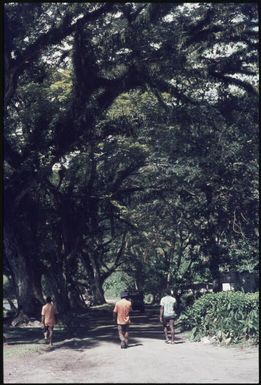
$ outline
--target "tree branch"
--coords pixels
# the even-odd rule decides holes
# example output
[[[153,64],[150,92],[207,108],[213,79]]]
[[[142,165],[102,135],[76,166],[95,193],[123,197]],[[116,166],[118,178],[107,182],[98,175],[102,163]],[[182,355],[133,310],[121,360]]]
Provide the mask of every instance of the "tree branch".
[[[66,14],[60,26],[56,27],[51,27],[49,31],[39,36],[37,40],[29,46],[14,59],[9,59],[9,70],[6,76],[5,108],[9,103],[14,94],[18,78],[27,66],[40,55],[41,52],[48,46],[59,43],[63,39],[72,33],[78,28],[82,28],[84,24],[95,20],[104,13],[112,11],[115,3],[107,3],[98,9],[85,15],[72,24],[71,23],[73,15]]]
[[[8,140],[4,137],[4,157],[7,162],[11,166],[15,169],[17,169],[20,165],[24,159],[23,158],[18,152],[13,149]]]
[[[257,96],[259,95],[255,87],[253,86],[249,83],[239,79],[231,77],[221,73],[214,71],[210,71],[209,73],[215,78],[229,85],[235,85],[251,94],[255,96]]]

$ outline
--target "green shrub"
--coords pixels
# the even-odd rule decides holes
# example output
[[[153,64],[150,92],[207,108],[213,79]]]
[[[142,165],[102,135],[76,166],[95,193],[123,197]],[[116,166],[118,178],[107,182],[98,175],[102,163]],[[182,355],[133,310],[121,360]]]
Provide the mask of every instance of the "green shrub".
[[[236,343],[245,340],[250,340],[254,343],[258,343],[259,339],[259,293],[228,292],[211,293],[207,293],[195,301],[193,305],[188,309],[184,313],[179,319],[185,329],[191,329],[191,336],[192,340],[199,340],[204,336],[215,337],[219,342]]]

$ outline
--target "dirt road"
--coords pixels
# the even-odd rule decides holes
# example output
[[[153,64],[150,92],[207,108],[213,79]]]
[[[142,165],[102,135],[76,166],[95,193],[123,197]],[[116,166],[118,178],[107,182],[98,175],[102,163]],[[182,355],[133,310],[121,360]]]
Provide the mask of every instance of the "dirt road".
[[[94,312],[88,320],[89,324],[88,331],[84,330],[75,338],[62,339],[57,331],[54,349],[38,343],[36,337],[34,345],[34,351],[12,355],[12,350],[27,343],[32,344],[32,338],[39,336],[39,330],[26,330],[23,338],[14,337],[9,339],[9,344],[4,347],[4,383],[250,383],[258,383],[258,348],[218,347],[211,344],[190,342],[185,335],[177,332],[175,345],[168,345],[164,343],[162,328],[158,321],[158,315],[155,309],[148,309],[144,315],[136,313],[132,316],[133,322],[130,333],[129,348],[125,350],[120,348],[116,327],[111,325],[111,319],[98,315]],[[28,332],[32,334],[28,341]]]

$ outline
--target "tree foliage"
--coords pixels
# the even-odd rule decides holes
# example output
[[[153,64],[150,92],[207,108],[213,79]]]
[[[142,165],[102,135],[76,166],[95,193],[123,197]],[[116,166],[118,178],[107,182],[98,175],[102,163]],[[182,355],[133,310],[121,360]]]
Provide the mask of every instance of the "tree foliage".
[[[257,178],[257,102],[257,42],[258,9],[255,3],[238,4],[104,3],[7,3],[4,14],[5,36],[4,52],[5,68],[5,124],[4,139],[5,173],[5,266],[5,273],[13,277],[19,302],[29,314],[38,312],[47,286],[54,295],[60,312],[84,306],[83,296],[92,294],[96,303],[104,302],[104,282],[118,268],[124,269],[136,283],[136,287],[155,292],[163,290],[166,285],[182,286],[196,280],[218,279],[221,271],[235,268],[252,270],[256,268],[258,259]]]

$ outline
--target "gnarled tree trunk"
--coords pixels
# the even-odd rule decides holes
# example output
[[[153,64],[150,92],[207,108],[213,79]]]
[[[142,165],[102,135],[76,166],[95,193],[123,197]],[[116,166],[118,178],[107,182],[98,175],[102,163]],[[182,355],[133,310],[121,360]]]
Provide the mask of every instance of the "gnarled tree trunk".
[[[5,256],[8,260],[9,265],[11,269],[15,285],[18,304],[18,306],[22,307],[25,314],[36,317],[39,316],[40,309],[42,305],[43,301],[42,295],[40,287],[40,282],[36,282],[40,274],[37,270],[38,266],[36,265],[33,269],[28,256],[25,253],[20,246],[16,236],[10,224],[6,221],[4,228],[4,246]]]

